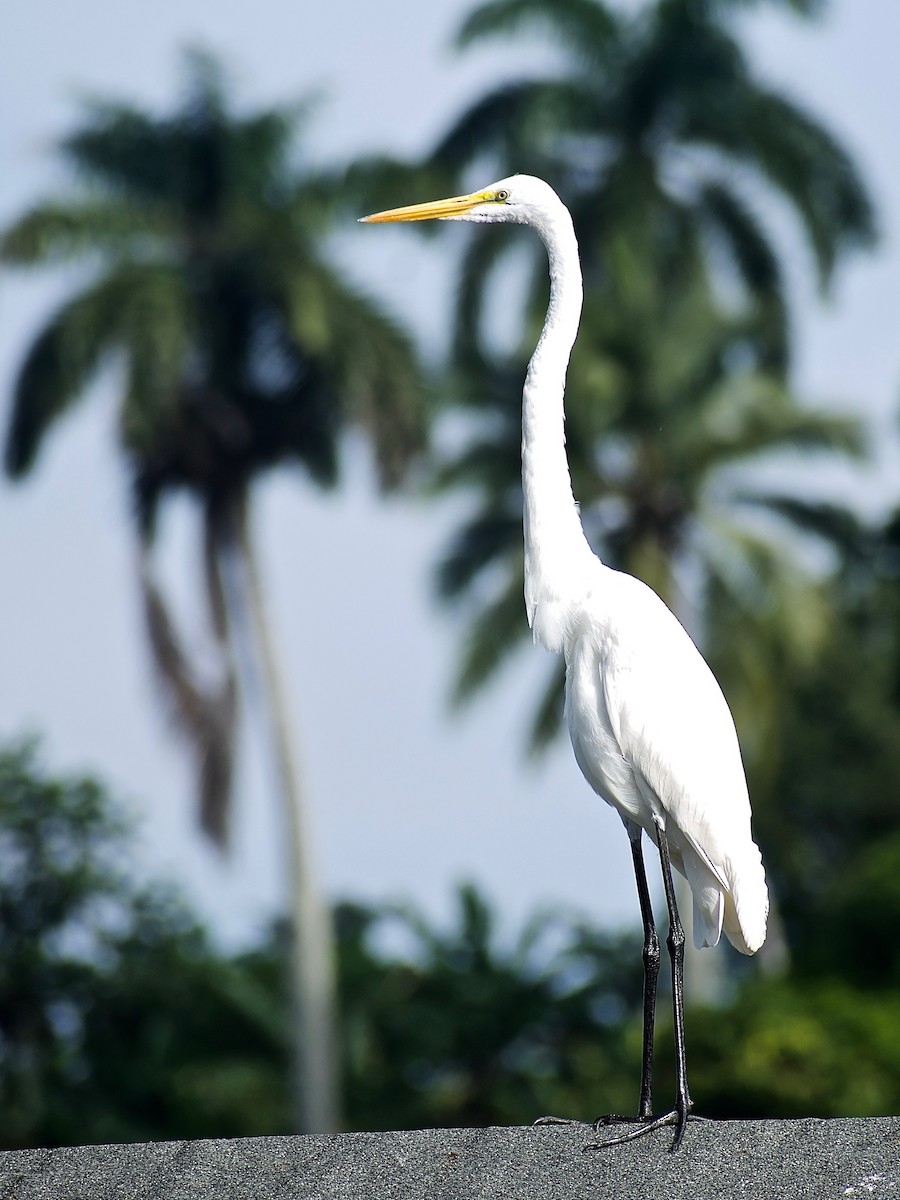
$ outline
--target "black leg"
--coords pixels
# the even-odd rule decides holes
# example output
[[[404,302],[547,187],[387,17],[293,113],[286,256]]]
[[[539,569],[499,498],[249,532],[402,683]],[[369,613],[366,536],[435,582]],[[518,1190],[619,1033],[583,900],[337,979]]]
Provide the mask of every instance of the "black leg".
[[[660,966],[660,947],[654,921],[642,849],[640,827],[628,826],[644,932],[643,961],[644,967],[642,1076],[638,1120],[652,1121],[652,1078],[655,1014],[658,978]],[[596,1129],[613,1124],[629,1123],[632,1118],[609,1114],[595,1119],[592,1123]],[[535,1125],[562,1124],[581,1124],[575,1119],[543,1116],[534,1121]]]
[[[667,941],[672,965],[673,1009],[676,1061],[676,1112],[678,1116],[672,1150],[676,1150],[681,1142],[692,1105],[688,1088],[686,1062],[684,1008],[684,952],[685,936],[678,913],[667,840],[664,830],[659,828],[658,835],[666,898],[669,914],[669,932]]]
[[[655,1014],[658,978],[660,967],[660,945],[654,922],[643,856],[640,831],[631,841],[631,845],[644,933],[643,957],[644,975],[643,1006],[643,1041],[641,1086],[638,1119],[649,1120],[652,1116],[652,1080]]]
[[[685,936],[678,913],[667,840],[664,829],[656,826],[669,921],[667,943],[672,965],[673,1005],[676,1060],[676,1103],[672,1111],[652,1120],[625,1134],[585,1147],[589,1151],[597,1150],[631,1141],[665,1125],[675,1125],[676,1129],[670,1150],[675,1152],[681,1144],[692,1106],[687,1083],[684,1018],[684,991],[683,976]],[[646,1041],[641,1102],[643,1106],[647,1067]],[[645,992],[645,1038],[646,1034],[646,996]]]
[[[644,934],[643,955],[644,978],[643,995],[643,1035],[641,1087],[638,1114],[638,1120],[644,1122],[652,1121],[652,1082],[655,1017],[658,978],[660,967],[660,945],[655,926],[642,849],[642,832],[640,827],[629,825],[628,830],[630,839]],[[597,1118],[594,1122],[595,1129],[615,1124],[629,1124],[633,1119],[615,1114],[609,1114]]]

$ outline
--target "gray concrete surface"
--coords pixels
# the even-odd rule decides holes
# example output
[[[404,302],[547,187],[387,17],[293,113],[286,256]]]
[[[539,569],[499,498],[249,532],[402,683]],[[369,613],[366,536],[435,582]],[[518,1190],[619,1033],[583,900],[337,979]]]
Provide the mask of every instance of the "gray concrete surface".
[[[806,1200],[900,1200],[900,1118],[691,1123],[680,1152],[669,1154],[670,1132],[660,1131],[627,1146],[591,1153],[581,1151],[594,1138],[588,1126],[350,1134],[328,1137],[288,1137],[16,1151],[0,1153],[0,1199],[5,1200],[352,1200],[664,1200]]]

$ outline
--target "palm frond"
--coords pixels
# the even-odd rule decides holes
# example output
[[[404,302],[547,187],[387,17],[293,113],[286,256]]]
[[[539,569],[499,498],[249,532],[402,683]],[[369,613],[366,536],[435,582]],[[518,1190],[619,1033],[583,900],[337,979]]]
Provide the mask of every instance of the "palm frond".
[[[175,176],[183,174],[183,163],[175,162],[168,130],[160,127],[160,123],[132,106],[101,101],[90,102],[87,124],[63,140],[62,149],[78,173],[120,194],[124,193],[141,202],[161,203],[171,197]]]
[[[220,655],[220,664],[224,667],[223,676],[218,686],[205,689],[201,687],[189,664],[161,592],[153,579],[146,550],[142,554],[140,582],[147,628],[154,666],[164,694],[169,702],[176,729],[190,746],[196,764],[199,817],[201,828],[218,847],[224,848],[228,843],[230,808],[229,802],[233,770],[237,712],[237,686],[230,654],[226,651]],[[213,583],[213,592],[221,590],[220,582]]]
[[[709,181],[701,190],[701,203],[712,223],[723,237],[741,280],[763,310],[768,350],[765,366],[782,374],[788,366],[789,324],[783,278],[777,255],[767,234],[756,215],[731,187],[720,181]]]
[[[828,0],[712,0],[713,5],[725,15],[732,11],[755,8],[764,3],[778,3],[789,9],[798,16],[814,18],[823,12]]]
[[[392,319],[381,312],[376,305],[350,284],[320,266],[310,264],[303,276],[293,279],[291,300],[292,324],[299,346],[321,361],[333,388],[335,409],[368,434],[374,447],[381,485],[386,491],[398,487],[424,446],[428,417],[428,394],[422,383],[422,374],[411,340]]]
[[[791,546],[719,516],[711,525],[716,536],[709,544],[707,557],[710,585],[721,589],[729,601],[719,609],[722,615],[728,614],[731,623],[742,622],[747,632],[744,639],[747,655],[767,653],[773,661],[810,662],[821,643],[830,619],[830,608],[826,602],[821,584],[799,565]],[[707,635],[715,637],[716,610],[711,608]]]
[[[867,188],[850,156],[825,127],[793,101],[775,91],[757,87],[725,106],[694,115],[694,134],[722,147],[726,154],[743,158],[750,168],[761,172],[772,186],[781,193],[795,211],[814,254],[822,287],[828,284],[839,256],[848,249],[873,245],[876,235],[874,207]]]
[[[506,513],[492,509],[474,518],[458,531],[451,546],[438,565],[436,577],[437,595],[444,600],[453,600],[469,589],[475,580],[485,569],[495,566],[509,557],[512,552],[521,552],[522,512]]]
[[[878,534],[868,526],[854,513],[844,506],[832,502],[806,499],[792,495],[764,494],[742,491],[734,497],[739,504],[768,510],[782,518],[790,525],[806,533],[811,534],[832,546],[848,559],[860,562],[871,561],[877,549]]]
[[[506,37],[529,29],[558,40],[570,51],[595,63],[603,60],[616,45],[621,29],[620,19],[614,9],[600,0],[555,0],[551,5],[545,0],[490,0],[469,14],[456,36],[456,46],[461,49],[489,37]]]
[[[703,640],[704,652],[722,686],[739,729],[744,756],[758,773],[762,763],[771,766],[778,753],[779,714],[785,697],[786,672],[807,669],[820,652],[831,624],[831,610],[823,586],[802,569],[786,545],[721,517],[712,524],[713,535],[707,550]]]
[[[470,487],[477,490],[490,500],[492,507],[511,490],[520,495],[520,433],[517,426],[497,432],[496,436],[485,437],[474,440],[451,459],[441,461],[435,466],[430,482],[431,491],[439,494],[455,488]],[[521,520],[521,502],[519,508],[519,520]]]
[[[559,129],[582,128],[586,106],[594,103],[579,81],[529,80],[502,86],[487,95],[468,109],[439,143],[432,154],[434,162],[456,172],[479,155],[489,153],[511,170],[552,175],[547,169],[546,156],[555,145]]]
[[[15,380],[5,447],[5,468],[12,477],[24,475],[32,467],[47,430],[83,393],[107,352],[115,346],[121,333],[122,300],[127,289],[123,273],[118,273],[101,281],[62,305],[33,341]]]
[[[527,743],[528,753],[532,756],[539,756],[557,739],[563,727],[565,680],[565,661],[561,658],[553,665],[548,681],[535,712],[529,728]]]
[[[210,156],[205,164],[207,179],[202,181],[203,170],[191,170],[191,159],[201,151],[197,132],[217,126],[224,135],[225,78],[222,66],[209,52],[191,47],[185,52],[186,84],[182,108],[170,117],[157,118],[129,103],[97,97],[85,98],[86,119],[80,128],[62,140],[61,150],[78,172],[117,195],[125,194],[138,201],[168,202],[183,192],[185,187],[209,187],[213,182],[212,173],[217,164]],[[220,136],[217,149],[223,148],[224,138]],[[206,148],[213,152],[212,138]]]
[[[157,118],[127,103],[104,100],[88,101],[86,122],[61,143],[62,150],[78,173],[92,184],[143,207],[162,208],[191,221],[218,221],[234,198],[252,198],[271,207],[285,187],[283,164],[300,121],[315,101],[303,100],[294,105],[264,110],[239,118],[228,112],[225,74],[220,63],[209,53],[194,50],[186,54],[187,82],[182,105],[167,117]]]
[[[468,242],[459,270],[457,289],[453,352],[454,359],[466,370],[483,367],[486,357],[481,338],[485,326],[484,310],[489,282],[499,264],[522,247],[523,241],[512,232],[512,236],[496,237],[496,230],[479,230]]]
[[[117,202],[98,200],[63,204],[54,202],[38,205],[5,230],[0,238],[0,261],[19,266],[63,263],[80,257],[107,254],[123,255],[136,246],[147,246],[155,236],[163,237],[171,232],[171,227],[161,214],[156,222],[151,211],[138,211]]]
[[[473,617],[466,635],[451,698],[456,705],[464,703],[493,676],[528,632],[524,603],[524,585],[521,571],[513,573],[495,598],[482,606]]]
[[[857,418],[798,406],[779,381],[759,374],[748,373],[725,380],[721,386],[711,391],[704,404],[695,411],[695,418],[704,431],[703,438],[686,428],[678,435],[684,470],[689,473],[705,474],[718,466],[740,461],[748,462],[761,455],[782,451],[835,454],[861,458],[866,452],[865,428]]]

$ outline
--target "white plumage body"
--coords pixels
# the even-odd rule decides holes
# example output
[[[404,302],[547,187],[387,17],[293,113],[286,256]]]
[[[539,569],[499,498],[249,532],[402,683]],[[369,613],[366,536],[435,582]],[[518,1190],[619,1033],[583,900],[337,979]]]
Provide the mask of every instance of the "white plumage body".
[[[620,813],[633,840],[643,829],[657,846],[663,828],[674,865],[688,880],[694,899],[694,939],[697,946],[717,944],[722,928],[740,951],[752,953],[764,942],[768,900],[760,853],[751,837],[749,800],[736,733],[728,705],[706,662],[674,615],[646,584],[604,565],[587,544],[573,495],[565,448],[564,389],[568,363],[582,311],[582,281],[578,249],[570,214],[548,184],[522,174],[495,183],[482,192],[375,214],[368,221],[437,219],[526,224],[537,232],[548,250],[551,291],[546,319],[523,388],[522,441],[526,612],[536,641],[566,659],[566,717],[578,765],[594,790]]]
[[[674,615],[648,586],[595,560],[595,582],[574,607],[564,650],[566,661],[566,719],[577,763],[593,790],[615,808],[633,836],[642,828],[655,844],[658,821],[668,836],[673,866],[687,878],[693,897],[693,937],[697,947],[716,945],[723,927],[730,941],[743,953],[754,953],[764,941],[768,902],[761,857],[750,833],[750,806],[734,724],[726,702],[708,666]]]
[[[641,581],[605,566],[587,544],[573,495],[565,450],[564,380],[581,313],[582,287],[577,245],[569,212],[544,181],[515,177],[495,185],[514,197],[525,221],[536,229],[548,248],[552,293],[544,328],[529,365],[523,393],[523,472],[526,610],[536,640],[566,659],[566,718],[578,766],[593,789],[619,812],[633,838],[643,829],[656,844],[658,824],[666,831],[673,866],[687,878],[693,897],[693,937],[697,947],[717,945],[722,928],[739,951],[752,954],[764,943],[768,898],[761,858],[750,832],[750,805],[736,732],[728,705],[709,667],[680,623],[657,595]]]

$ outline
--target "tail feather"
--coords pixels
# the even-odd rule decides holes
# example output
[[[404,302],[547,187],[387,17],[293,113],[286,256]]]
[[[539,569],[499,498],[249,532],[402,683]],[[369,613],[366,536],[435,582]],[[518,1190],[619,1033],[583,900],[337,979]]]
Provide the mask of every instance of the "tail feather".
[[[758,848],[753,844],[753,853],[746,858],[738,869],[729,872],[730,894],[726,894],[724,914],[724,929],[729,940],[742,954],[752,954],[759,950],[765,940],[769,901],[763,866]]]
[[[761,858],[757,847],[752,843],[752,850],[736,868],[729,864],[721,875],[714,873],[709,863],[690,846],[679,849],[678,862],[673,854],[673,863],[688,880],[693,898],[693,942],[698,949],[717,945],[723,929],[730,942],[742,953],[749,955],[755,953],[765,941],[768,909],[768,895]]]

